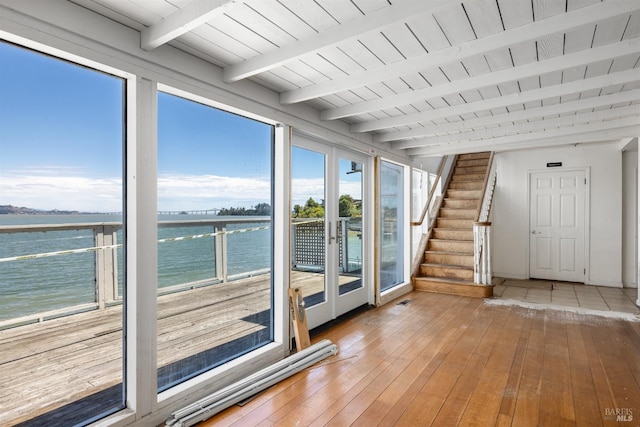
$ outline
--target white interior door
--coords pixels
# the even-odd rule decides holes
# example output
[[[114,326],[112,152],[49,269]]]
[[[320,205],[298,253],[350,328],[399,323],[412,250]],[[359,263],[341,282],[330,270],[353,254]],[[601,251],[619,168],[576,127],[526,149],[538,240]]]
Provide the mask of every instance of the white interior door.
[[[581,170],[537,172],[530,174],[530,278],[580,282],[585,282],[585,223],[586,201],[586,170]]]
[[[305,301],[308,328],[313,328],[336,318],[342,314],[367,303],[369,292],[366,277],[366,270],[363,256],[367,242],[365,202],[366,194],[365,187],[367,160],[364,156],[303,139],[295,139],[292,151],[292,239],[291,286],[300,288]]]

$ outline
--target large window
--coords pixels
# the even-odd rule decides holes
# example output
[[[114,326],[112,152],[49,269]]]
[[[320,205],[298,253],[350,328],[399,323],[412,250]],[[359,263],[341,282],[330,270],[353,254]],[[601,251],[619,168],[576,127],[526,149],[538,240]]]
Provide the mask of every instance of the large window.
[[[123,177],[124,83],[122,79],[9,44],[0,42],[0,402],[3,424],[26,422],[30,425],[80,425],[124,406],[123,365],[123,242]]]
[[[163,390],[273,341],[272,286],[271,275],[272,253],[272,166],[273,132],[272,126],[166,93],[159,93],[158,101],[158,389]]]
[[[381,161],[380,190],[380,226],[381,234],[380,238],[381,280],[381,291],[387,290],[404,282],[404,243],[403,234],[404,200],[403,196],[404,186],[404,168],[399,165],[385,161]]]

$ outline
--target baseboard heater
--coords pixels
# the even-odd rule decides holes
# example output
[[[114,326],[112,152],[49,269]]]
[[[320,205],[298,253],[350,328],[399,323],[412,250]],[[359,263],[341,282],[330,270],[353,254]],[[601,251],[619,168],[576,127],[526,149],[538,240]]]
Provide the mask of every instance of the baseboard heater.
[[[188,406],[173,413],[166,421],[166,426],[179,427],[191,426],[210,417],[223,410],[254,395],[263,390],[316,363],[330,356],[337,354],[339,348],[329,340],[323,340],[282,360],[259,371]]]

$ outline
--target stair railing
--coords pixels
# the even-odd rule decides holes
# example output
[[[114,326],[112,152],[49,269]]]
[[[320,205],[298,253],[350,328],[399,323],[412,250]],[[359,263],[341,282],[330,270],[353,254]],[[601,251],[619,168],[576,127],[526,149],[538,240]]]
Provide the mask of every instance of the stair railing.
[[[420,241],[416,250],[411,269],[412,277],[414,276],[421,262],[424,253],[439,210],[443,200],[442,196],[435,197],[439,182],[444,179],[442,188],[446,188],[451,178],[452,173],[458,156],[444,156],[441,160],[436,177],[430,189],[427,200],[423,208],[419,219],[410,223],[412,227],[422,227],[426,218],[427,222],[427,228],[426,232],[422,234]]]
[[[431,186],[427,200],[422,210],[420,218],[416,221],[412,221],[411,224],[413,226],[421,226],[423,223],[426,217],[433,200],[434,200],[434,196],[443,171],[445,166],[446,162],[448,156],[444,156],[441,160],[437,174],[437,175],[432,186]]]
[[[497,177],[497,170],[493,152],[490,157],[483,188],[484,192],[482,201],[478,209],[476,220],[473,225],[474,245],[474,282],[478,284],[489,285],[492,283],[491,261],[491,222],[488,221],[490,214]]]

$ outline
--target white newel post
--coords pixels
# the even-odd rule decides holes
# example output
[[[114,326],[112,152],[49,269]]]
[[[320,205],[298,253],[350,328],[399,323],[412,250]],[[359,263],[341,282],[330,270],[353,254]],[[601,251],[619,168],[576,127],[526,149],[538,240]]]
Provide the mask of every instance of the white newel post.
[[[473,226],[474,242],[474,282],[478,284],[488,285],[492,283],[491,260],[491,243],[490,238],[491,222],[475,222]]]

